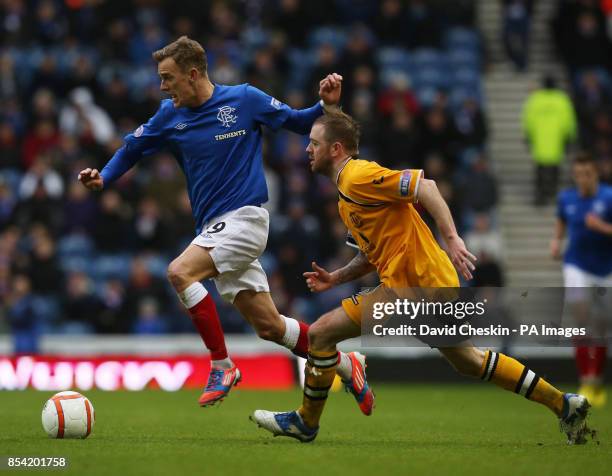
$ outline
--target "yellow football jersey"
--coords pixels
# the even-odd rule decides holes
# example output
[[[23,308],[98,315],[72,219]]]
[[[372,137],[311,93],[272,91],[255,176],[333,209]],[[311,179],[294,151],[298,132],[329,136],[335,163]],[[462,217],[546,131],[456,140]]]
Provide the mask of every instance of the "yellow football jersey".
[[[337,185],[339,192],[339,211],[342,219],[359,248],[376,268],[381,281],[385,286],[393,288],[420,287],[459,287],[459,282],[457,274],[448,256],[439,246],[430,230],[412,204],[416,202],[419,183],[423,174],[423,170],[390,170],[374,162],[356,159],[350,159],[339,172],[337,178]]]

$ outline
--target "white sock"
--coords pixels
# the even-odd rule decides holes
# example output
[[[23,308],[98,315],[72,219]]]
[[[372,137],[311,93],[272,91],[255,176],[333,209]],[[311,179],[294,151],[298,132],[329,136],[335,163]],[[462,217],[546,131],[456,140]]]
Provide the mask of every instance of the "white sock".
[[[195,282],[189,286],[182,292],[178,293],[178,297],[187,309],[189,309],[193,307],[205,298],[208,294],[208,292],[204,286],[199,282]]]
[[[292,318],[281,315],[285,322],[286,327],[284,336],[283,336],[281,344],[287,348],[293,350],[297,344],[300,334],[300,327],[298,321]]]
[[[222,369],[226,370],[232,368],[234,364],[233,364],[232,360],[228,357],[227,358],[220,360],[211,360],[211,368],[214,369]]]
[[[336,369],[336,373],[344,380],[350,380],[352,377],[352,364],[350,359],[348,355],[343,352],[339,352],[340,356],[339,362]]]

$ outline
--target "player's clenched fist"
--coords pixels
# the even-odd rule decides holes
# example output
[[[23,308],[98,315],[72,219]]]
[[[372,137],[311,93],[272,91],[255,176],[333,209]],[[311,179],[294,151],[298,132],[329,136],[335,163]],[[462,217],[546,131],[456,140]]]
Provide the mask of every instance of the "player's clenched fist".
[[[339,103],[341,94],[341,86],[343,78],[342,76],[336,73],[330,74],[320,81],[319,95],[326,105],[336,105]]]
[[[94,191],[98,191],[102,189],[104,185],[103,179],[101,175],[97,169],[87,168],[79,172],[78,179],[83,185],[89,189]]]
[[[307,286],[311,292],[321,292],[331,288],[336,284],[331,273],[319,266],[313,260],[312,265],[313,272],[304,272],[303,275],[306,279]]]

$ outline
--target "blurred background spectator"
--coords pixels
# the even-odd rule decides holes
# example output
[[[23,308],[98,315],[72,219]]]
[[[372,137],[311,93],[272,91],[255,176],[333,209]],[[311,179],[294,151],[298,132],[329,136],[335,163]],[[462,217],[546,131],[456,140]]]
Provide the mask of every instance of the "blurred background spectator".
[[[503,0],[503,40],[506,53],[508,57],[514,65],[517,71],[526,71],[528,62],[528,53],[529,37],[531,18],[533,12],[534,0]]]
[[[536,205],[543,205],[556,197],[559,178],[559,168],[566,154],[567,146],[576,139],[577,131],[576,117],[573,104],[569,96],[563,91],[558,89],[556,79],[551,76],[545,76],[542,81],[541,87],[530,94],[525,103],[523,110],[522,126],[525,138],[529,146],[536,170],[536,181],[534,201]]]

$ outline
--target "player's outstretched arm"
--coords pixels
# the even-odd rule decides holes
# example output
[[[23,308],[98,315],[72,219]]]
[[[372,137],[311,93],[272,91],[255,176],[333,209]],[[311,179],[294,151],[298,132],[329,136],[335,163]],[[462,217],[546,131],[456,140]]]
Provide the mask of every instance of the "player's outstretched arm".
[[[565,235],[566,228],[565,224],[562,220],[558,218],[555,225],[555,229],[553,238],[550,243],[550,251],[552,259],[560,259],[561,257],[562,242]]]
[[[604,234],[612,237],[612,223],[608,223],[596,214],[591,212],[586,215],[585,220],[585,224],[587,228],[598,233]]]
[[[331,273],[319,266],[313,260],[312,265],[313,272],[303,272],[307,285],[311,292],[321,292],[329,289],[337,285],[357,279],[375,270],[375,268],[367,259],[366,255],[360,251],[347,265]]]
[[[417,198],[434,219],[443,237],[447,246],[447,251],[453,264],[466,280],[471,280],[473,276],[471,272],[476,268],[473,263],[478,259],[467,250],[463,240],[459,237],[450,211],[438,189],[435,181],[427,179],[421,179],[419,186]]]
[[[98,191],[103,189],[104,185],[104,180],[98,169],[87,168],[79,172],[78,179],[84,186],[90,190],[94,191]]]

